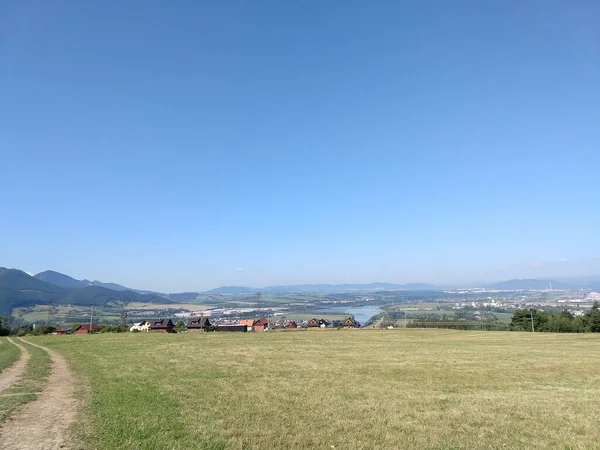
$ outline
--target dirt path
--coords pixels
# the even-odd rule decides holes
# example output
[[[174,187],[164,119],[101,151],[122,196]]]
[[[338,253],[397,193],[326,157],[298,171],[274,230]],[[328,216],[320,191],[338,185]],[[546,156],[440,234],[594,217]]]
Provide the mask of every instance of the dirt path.
[[[45,387],[36,400],[26,405],[15,414],[11,418],[0,431],[0,450],[51,450],[66,448],[67,430],[76,417],[77,404],[73,396],[74,386],[74,381],[64,358],[59,354],[43,346],[27,342],[48,352],[52,361],[52,370]]]
[[[25,369],[30,357],[30,355],[26,348],[21,345],[15,342],[10,338],[6,338],[10,343],[16,346],[20,349],[20,355],[18,360],[11,366],[0,373],[0,392],[4,391],[13,385],[17,379],[21,377],[25,373]]]

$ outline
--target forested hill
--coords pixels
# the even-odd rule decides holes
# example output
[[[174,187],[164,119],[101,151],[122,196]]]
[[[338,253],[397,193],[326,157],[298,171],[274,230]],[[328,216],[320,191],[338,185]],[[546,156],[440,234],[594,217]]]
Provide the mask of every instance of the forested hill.
[[[55,304],[90,305],[102,306],[110,302],[120,301],[125,303],[132,302],[155,303],[170,303],[167,299],[158,295],[148,294],[142,294],[130,291],[117,291],[99,286],[73,287],[74,288],[62,287],[37,279],[22,271],[17,269],[0,268],[0,315],[9,315],[13,308],[51,302]]]

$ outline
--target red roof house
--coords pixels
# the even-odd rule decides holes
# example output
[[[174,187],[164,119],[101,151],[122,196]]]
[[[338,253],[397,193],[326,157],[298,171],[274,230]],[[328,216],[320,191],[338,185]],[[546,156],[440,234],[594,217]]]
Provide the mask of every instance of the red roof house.
[[[86,324],[84,325],[80,325],[76,328],[73,330],[72,334],[88,334],[96,332],[98,332],[100,328],[100,326],[96,324]]]
[[[255,321],[254,322],[253,326],[253,330],[257,332],[261,332],[268,328],[269,324],[268,319],[264,318],[262,318]]]

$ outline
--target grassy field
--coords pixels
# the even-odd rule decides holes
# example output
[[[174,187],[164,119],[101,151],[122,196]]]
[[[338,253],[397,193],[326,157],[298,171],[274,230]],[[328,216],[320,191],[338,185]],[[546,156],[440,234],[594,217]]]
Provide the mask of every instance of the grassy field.
[[[12,412],[21,406],[35,399],[35,395],[43,389],[44,383],[50,372],[50,357],[45,351],[17,340],[18,343],[26,347],[31,356],[27,365],[25,374],[15,385],[4,391],[0,395],[0,424],[7,419]],[[9,342],[4,341],[7,347]],[[17,348],[13,345],[9,346]]]
[[[89,317],[91,309],[90,307],[82,306],[61,305],[53,307],[52,322],[56,325],[65,322],[73,323],[89,321]],[[48,320],[48,305],[35,305],[29,308],[16,308],[12,314],[30,323],[45,322]],[[94,319],[101,322],[106,321],[119,321],[121,317],[120,311],[102,311],[95,307],[94,314]]]
[[[77,374],[88,379],[89,399],[81,417],[88,426],[79,428],[79,437],[86,448],[105,449],[248,449],[252,448],[393,449],[525,449],[536,448],[581,449],[600,448],[600,369],[600,335],[589,335],[474,332],[439,330],[314,330],[246,334],[224,333],[159,335],[155,334],[111,334],[88,336],[51,336],[31,339],[65,354]]]
[[[0,337],[0,372],[13,364],[19,357],[20,352],[18,348],[7,341],[6,337]]]

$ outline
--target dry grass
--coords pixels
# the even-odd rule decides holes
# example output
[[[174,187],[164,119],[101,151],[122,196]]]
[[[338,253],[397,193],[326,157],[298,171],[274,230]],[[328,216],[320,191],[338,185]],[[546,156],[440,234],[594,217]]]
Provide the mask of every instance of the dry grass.
[[[544,448],[575,449],[600,448],[600,369],[600,340],[598,335],[575,335],[475,332],[436,330],[318,330],[247,334],[225,333],[164,335],[145,334],[49,337],[39,339],[67,356],[78,374],[89,378],[90,402],[84,412],[92,428],[83,438],[91,448],[111,449],[152,448],[178,449],[199,448],[316,448],[389,449],[393,448],[484,449]]]

